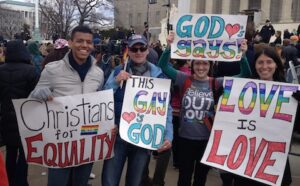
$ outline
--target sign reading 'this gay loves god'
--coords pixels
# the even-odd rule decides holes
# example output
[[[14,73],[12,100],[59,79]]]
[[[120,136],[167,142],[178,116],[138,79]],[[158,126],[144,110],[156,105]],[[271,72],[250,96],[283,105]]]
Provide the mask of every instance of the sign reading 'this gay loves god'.
[[[164,136],[166,124],[169,102],[171,81],[168,79],[153,78],[149,77],[132,76],[131,78],[126,81],[126,87],[123,104],[122,113],[120,121],[120,134],[121,138],[130,143],[147,149],[155,150],[159,148],[164,141]]]
[[[194,59],[201,60],[224,61],[239,61],[242,55],[240,47],[246,32],[247,16],[239,15],[226,15],[192,14],[178,14],[173,23],[174,26],[175,38],[171,48],[171,58],[180,59]]]
[[[204,155],[201,162],[211,166],[215,167],[270,185],[281,185],[282,180],[289,150],[290,143],[297,107],[297,101],[290,95],[300,88],[297,85],[270,81],[262,81],[258,80],[226,77],[224,80],[224,93],[219,101],[215,118],[209,141]]]

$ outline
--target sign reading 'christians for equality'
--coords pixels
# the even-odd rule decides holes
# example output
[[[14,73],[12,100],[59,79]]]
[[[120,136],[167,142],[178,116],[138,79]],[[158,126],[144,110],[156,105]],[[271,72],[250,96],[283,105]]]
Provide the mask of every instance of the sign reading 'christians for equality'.
[[[271,185],[281,185],[288,154],[293,127],[297,108],[297,101],[290,95],[299,89],[299,85],[268,81],[262,81],[258,80],[226,77],[224,80],[224,93],[219,101],[213,127],[206,150],[201,162],[251,179]]]
[[[107,90],[94,93],[80,95],[60,97],[54,98],[53,101],[46,102],[34,99],[23,99],[13,100],[14,105],[17,116],[19,129],[26,158],[28,163],[36,164],[53,168],[59,168],[70,167],[110,158],[114,155],[112,151],[115,138],[111,133],[111,130],[114,126],[114,107],[113,94],[112,90]]]
[[[213,61],[238,61],[241,59],[242,53],[240,49],[241,44],[245,36],[247,20],[247,16],[239,15],[227,15],[193,14],[180,14],[174,19],[175,31],[175,37],[172,46],[171,58],[180,59],[212,60]]]

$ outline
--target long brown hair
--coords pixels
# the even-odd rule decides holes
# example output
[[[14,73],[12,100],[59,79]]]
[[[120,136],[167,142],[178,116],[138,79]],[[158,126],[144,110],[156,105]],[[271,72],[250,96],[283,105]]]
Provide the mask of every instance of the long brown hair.
[[[257,61],[257,60],[261,55],[265,55],[273,59],[274,62],[276,63],[277,67],[273,75],[273,81],[283,82],[287,81],[285,79],[285,75],[284,68],[283,64],[279,56],[274,48],[267,46],[269,47],[265,47],[258,51],[257,50],[254,57],[255,61],[255,65]],[[256,70],[253,73],[253,77],[257,79],[261,79],[260,78]]]

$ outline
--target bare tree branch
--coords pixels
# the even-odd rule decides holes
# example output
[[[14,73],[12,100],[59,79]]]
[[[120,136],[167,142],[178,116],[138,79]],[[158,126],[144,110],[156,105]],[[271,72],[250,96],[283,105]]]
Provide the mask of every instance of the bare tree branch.
[[[49,35],[57,34],[61,37],[65,38],[68,34],[70,32],[71,26],[74,23],[75,19],[75,12],[76,8],[74,4],[73,0],[41,0],[40,3],[40,9],[42,14],[45,19],[46,20],[42,21],[47,23],[43,26],[49,27],[47,29]]]
[[[97,13],[97,11],[99,11],[101,9],[105,10],[106,9],[112,9],[112,4],[113,0],[74,0],[74,2],[76,6],[79,13],[79,25],[82,25],[86,23],[94,23],[102,25],[107,25],[111,24],[112,21],[110,20],[113,18],[106,17],[102,15],[99,15],[102,13]]]

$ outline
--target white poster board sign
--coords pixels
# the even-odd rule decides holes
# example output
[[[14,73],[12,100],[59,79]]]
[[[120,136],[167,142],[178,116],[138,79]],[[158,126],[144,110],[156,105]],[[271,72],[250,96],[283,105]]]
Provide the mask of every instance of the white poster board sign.
[[[167,79],[164,79],[148,77],[133,76],[126,81],[126,86],[122,110],[122,114],[120,120],[120,135],[122,139],[132,144],[148,149],[155,150],[159,148],[164,141],[164,135],[166,124],[169,102],[170,94],[170,90],[171,80]]]
[[[80,95],[60,97],[56,97],[51,101],[46,102],[34,99],[21,99],[13,100],[14,107],[17,115],[18,125],[27,162],[30,163],[52,168],[60,168],[71,167],[89,163],[113,157],[113,148],[115,137],[111,134],[111,130],[114,126],[114,111],[113,90],[107,90],[98,92]]]
[[[206,150],[201,162],[211,166],[271,185],[281,185],[281,183],[287,159],[297,106],[297,101],[291,96],[293,92],[299,89],[298,85],[269,81],[262,81],[258,80],[226,77],[224,81],[224,95],[220,98],[214,123]]]
[[[180,59],[212,60],[213,61],[238,61],[241,59],[242,53],[240,49],[241,43],[245,36],[247,20],[247,16],[241,15],[228,15],[206,14],[178,14],[178,17],[174,19],[173,27],[175,34],[175,38],[171,48],[171,58]]]

